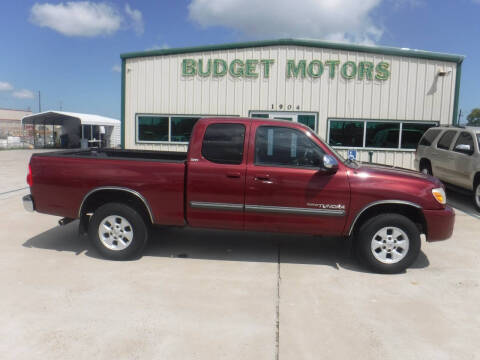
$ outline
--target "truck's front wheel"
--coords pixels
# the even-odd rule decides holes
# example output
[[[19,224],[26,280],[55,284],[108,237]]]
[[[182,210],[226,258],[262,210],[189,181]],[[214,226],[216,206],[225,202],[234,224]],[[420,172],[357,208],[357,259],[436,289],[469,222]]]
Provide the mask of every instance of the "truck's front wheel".
[[[374,217],[363,224],[358,233],[357,243],[360,260],[376,272],[385,273],[397,273],[406,269],[415,261],[419,254],[421,245],[420,233],[415,224],[405,216],[397,214],[382,214]]]
[[[106,258],[114,260],[126,260],[134,257],[140,254],[146,244],[148,237],[148,229],[142,216],[133,208],[124,204],[118,203],[107,203],[97,209],[94,213],[89,225],[89,237],[91,241],[101,254]]]

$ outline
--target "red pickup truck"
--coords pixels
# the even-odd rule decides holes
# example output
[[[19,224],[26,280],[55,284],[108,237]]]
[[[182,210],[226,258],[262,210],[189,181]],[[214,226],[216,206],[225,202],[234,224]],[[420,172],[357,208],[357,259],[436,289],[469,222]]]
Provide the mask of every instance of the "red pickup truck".
[[[64,217],[61,224],[79,218],[81,231],[87,232],[100,253],[107,258],[119,260],[138,256],[146,244],[151,225],[191,227],[309,234],[352,238],[361,261],[377,272],[392,273],[404,270],[418,257],[421,244],[421,234],[425,234],[427,241],[443,240],[451,236],[454,224],[454,211],[447,205],[443,185],[436,178],[416,172],[375,165],[367,165],[344,159],[320,139],[309,128],[297,123],[264,119],[234,118],[203,118],[194,125],[188,153],[103,149],[74,150],[36,154],[31,157],[27,179],[31,193],[23,198],[25,209]]]

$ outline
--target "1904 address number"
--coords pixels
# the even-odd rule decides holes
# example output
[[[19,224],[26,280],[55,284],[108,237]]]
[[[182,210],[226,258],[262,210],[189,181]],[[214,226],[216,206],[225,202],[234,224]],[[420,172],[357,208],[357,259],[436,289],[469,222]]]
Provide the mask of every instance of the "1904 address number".
[[[271,109],[274,110],[300,110],[300,105],[299,105],[285,104],[287,105],[282,104],[274,105],[276,104],[271,104]]]

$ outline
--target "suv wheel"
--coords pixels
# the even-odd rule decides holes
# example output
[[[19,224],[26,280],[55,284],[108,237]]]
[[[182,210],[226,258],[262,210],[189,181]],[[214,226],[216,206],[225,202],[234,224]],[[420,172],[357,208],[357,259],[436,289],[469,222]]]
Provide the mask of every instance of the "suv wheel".
[[[357,250],[360,260],[373,270],[380,273],[397,273],[403,271],[407,268],[415,261],[419,254],[421,245],[420,233],[415,224],[409,219],[402,215],[392,213],[377,215],[362,225],[358,233],[357,244]]]
[[[98,250],[105,258],[113,260],[125,260],[130,259],[140,254],[147,242],[148,234],[148,229],[142,216],[134,209],[124,204],[118,203],[107,203],[96,210],[89,224],[89,237],[91,241]]]
[[[480,212],[480,180],[478,181],[477,181],[474,187],[473,196],[473,200],[476,210]]]
[[[430,162],[426,160],[423,160],[420,166],[420,172],[421,172],[428,175],[433,175],[433,174]]]

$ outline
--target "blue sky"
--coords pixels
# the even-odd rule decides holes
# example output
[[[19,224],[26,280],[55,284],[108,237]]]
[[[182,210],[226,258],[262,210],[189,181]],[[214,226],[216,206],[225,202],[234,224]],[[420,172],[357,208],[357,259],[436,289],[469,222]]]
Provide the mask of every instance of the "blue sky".
[[[465,115],[474,107],[480,107],[480,0],[246,0],[168,0],[108,1],[76,1],[66,2],[52,1],[2,0],[0,4],[0,42],[2,49],[0,60],[0,107],[13,108],[29,108],[38,112],[37,91],[42,91],[42,109],[62,109],[66,111],[88,112],[120,118],[120,53],[166,47],[181,47],[249,40],[297,37],[403,47],[466,55],[462,71],[460,107]]]

